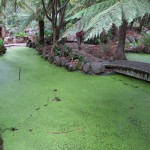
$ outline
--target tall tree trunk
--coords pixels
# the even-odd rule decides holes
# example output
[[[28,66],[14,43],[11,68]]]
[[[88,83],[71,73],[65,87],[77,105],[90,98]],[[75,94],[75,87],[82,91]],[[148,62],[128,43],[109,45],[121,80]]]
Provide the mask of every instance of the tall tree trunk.
[[[125,42],[126,36],[127,26],[128,24],[126,20],[123,20],[123,22],[121,26],[119,28],[119,32],[118,39],[119,41],[117,49],[114,55],[114,60],[126,60],[125,51],[124,50],[125,46]]]
[[[145,20],[145,16],[146,17],[145,15],[141,20],[138,32],[141,33],[142,32],[142,28],[144,24]]]
[[[112,40],[116,40],[114,41],[118,40],[118,29],[115,25],[114,23],[111,30],[112,38]]]
[[[40,36],[39,43],[43,45],[44,45],[44,20],[39,20],[39,26]]]
[[[2,25],[0,28],[1,28],[0,31],[0,36],[4,41],[5,35],[5,7],[2,7],[2,11],[1,15]]]
[[[53,26],[53,44],[54,44],[58,41],[60,33],[60,31],[57,26]]]
[[[14,7],[16,13],[17,10],[17,0],[14,0]]]
[[[64,22],[65,11],[66,7],[70,0],[63,0],[65,1],[57,0],[52,0],[48,2],[50,2],[49,4],[49,8],[51,8],[52,12],[51,10],[51,15],[49,15],[46,9],[45,2],[45,0],[41,0],[45,14],[45,15],[50,22],[52,23],[53,37],[53,44],[55,44],[59,38],[60,34],[60,32],[63,28],[64,30],[64,27],[66,24],[65,20]]]

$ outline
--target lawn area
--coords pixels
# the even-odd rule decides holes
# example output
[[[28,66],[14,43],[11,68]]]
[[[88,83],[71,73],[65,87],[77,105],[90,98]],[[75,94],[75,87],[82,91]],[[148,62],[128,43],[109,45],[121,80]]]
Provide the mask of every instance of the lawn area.
[[[149,83],[143,81],[120,75],[102,76],[93,76],[87,75],[77,72],[69,72],[63,68],[57,67],[50,64],[37,55],[35,50],[27,48],[8,48],[6,55],[0,57],[0,122],[1,134],[4,141],[4,150],[149,150],[150,146],[150,87]],[[134,55],[128,55],[130,60],[138,57]],[[19,69],[21,66],[21,80],[19,80]]]

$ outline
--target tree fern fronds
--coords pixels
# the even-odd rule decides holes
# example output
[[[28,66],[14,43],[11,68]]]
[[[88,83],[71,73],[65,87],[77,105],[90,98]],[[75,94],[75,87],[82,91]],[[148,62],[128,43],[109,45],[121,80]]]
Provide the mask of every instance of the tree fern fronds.
[[[103,11],[107,9],[111,6],[115,4],[115,3],[119,1],[117,0],[109,0],[104,2],[98,3],[90,7],[82,9],[82,10],[76,13],[76,14],[69,18],[66,19],[68,20],[78,18],[87,18],[88,21],[88,17],[90,17],[96,15],[98,13]]]
[[[19,29],[19,32],[21,32],[27,27],[30,25],[31,21],[35,20],[36,17],[34,11],[23,23]]]
[[[75,30],[75,29],[71,31],[75,31],[83,29],[86,33],[86,40],[87,40],[101,34],[101,33],[104,29],[106,32],[111,28],[112,24],[114,24],[118,27],[121,25],[123,20],[125,20],[129,23],[133,21],[133,19],[135,19],[139,17],[143,17],[146,14],[150,14],[150,1],[148,0],[126,0],[121,0],[117,2],[110,7],[101,12],[101,11],[97,13],[94,17],[92,12],[91,17],[92,18],[88,17],[89,19],[87,20],[85,16],[87,15],[83,15],[82,19],[75,24],[72,28],[74,28],[78,27],[79,28]],[[65,34],[67,35],[69,33],[69,29]],[[94,5],[91,10],[93,10],[94,6],[95,6],[96,9],[97,6]],[[112,1],[113,0],[110,0],[110,4]],[[103,9],[98,9],[101,10]]]
[[[146,13],[150,13],[150,2],[147,1],[149,0],[145,0],[144,2],[141,0],[131,0],[133,1],[127,0],[123,0],[117,3],[113,6],[106,10],[101,13],[100,13],[93,18],[89,21],[89,25],[84,28],[85,32],[86,31],[90,29],[90,32],[94,32],[92,33],[98,32],[99,29],[101,32],[101,26],[106,32],[111,28],[111,24],[115,23],[114,24],[119,27],[124,19],[129,23],[134,19],[139,17],[143,17]],[[87,35],[86,39],[91,38],[92,38],[91,34]],[[111,19],[108,17],[111,16]],[[136,3],[137,5],[134,4]],[[140,10],[139,8],[140,5]]]
[[[32,11],[34,10],[30,7],[30,3],[26,3],[26,2],[22,0],[18,0],[17,4],[22,11],[25,12]]]

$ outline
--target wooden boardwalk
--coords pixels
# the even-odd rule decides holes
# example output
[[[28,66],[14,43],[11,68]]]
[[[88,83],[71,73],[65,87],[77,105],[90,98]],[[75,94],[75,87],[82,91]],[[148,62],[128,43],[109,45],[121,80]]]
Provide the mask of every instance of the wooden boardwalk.
[[[115,72],[127,75],[133,77],[147,81],[149,81],[150,83],[150,63],[139,62],[133,61],[122,60],[119,60],[110,62],[104,64],[106,68],[110,68],[114,70]]]

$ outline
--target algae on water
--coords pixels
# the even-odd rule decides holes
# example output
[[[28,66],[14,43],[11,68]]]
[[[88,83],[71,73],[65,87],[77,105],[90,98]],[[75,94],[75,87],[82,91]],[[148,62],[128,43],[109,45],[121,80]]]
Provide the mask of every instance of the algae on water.
[[[103,76],[92,76],[83,74],[76,72],[69,72],[62,68],[50,64],[37,55],[35,50],[27,48],[8,48],[6,55],[0,57],[0,124],[10,129],[12,126],[16,131],[7,130],[3,133],[2,137],[4,141],[3,145],[5,150],[70,150],[92,150],[148,150],[150,146],[150,95],[149,97],[150,89],[149,83],[121,75]],[[18,80],[18,70],[21,66],[21,81]],[[63,134],[55,134],[57,133],[65,133]],[[130,55],[131,60],[133,56]]]

